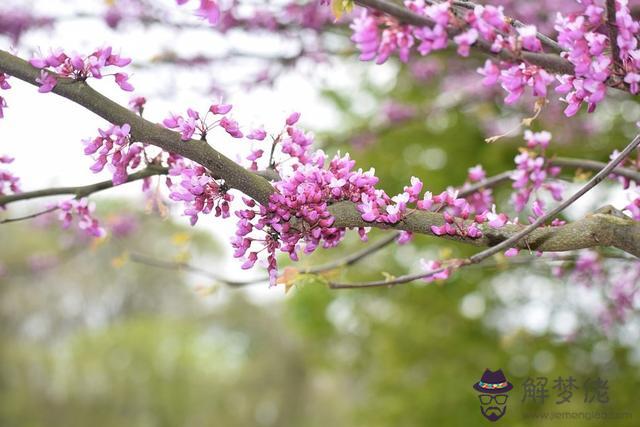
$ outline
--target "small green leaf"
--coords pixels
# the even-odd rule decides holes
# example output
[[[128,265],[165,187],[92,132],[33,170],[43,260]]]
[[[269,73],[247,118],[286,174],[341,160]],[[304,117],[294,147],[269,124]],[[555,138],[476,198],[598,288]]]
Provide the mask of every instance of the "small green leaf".
[[[353,8],[353,0],[331,0],[331,9],[334,16],[336,19],[340,19],[344,12],[349,13]]]

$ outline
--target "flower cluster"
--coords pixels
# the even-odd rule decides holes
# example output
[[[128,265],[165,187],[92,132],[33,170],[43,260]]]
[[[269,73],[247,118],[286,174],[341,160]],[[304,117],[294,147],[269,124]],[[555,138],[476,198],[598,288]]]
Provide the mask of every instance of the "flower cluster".
[[[111,1],[106,3],[107,8],[104,13],[103,16],[105,23],[112,29],[116,29],[122,21],[132,19],[138,19],[142,22],[151,18],[149,8],[145,4],[135,0],[119,0],[117,1]]]
[[[558,42],[566,51],[566,57],[574,66],[576,75],[564,75],[559,78],[561,83],[555,90],[560,93],[566,94],[564,99],[568,105],[564,113],[568,116],[575,115],[583,102],[587,103],[589,112],[594,111],[597,104],[605,97],[606,91],[605,81],[610,77],[611,58],[604,52],[609,44],[608,36],[596,31],[604,22],[605,17],[604,8],[596,4],[591,0],[582,2],[585,8],[584,13],[566,16],[559,14],[557,20],[555,28],[558,32]]]
[[[481,225],[486,222],[491,227],[502,227],[508,219],[504,214],[497,215],[483,206],[478,210],[463,198],[457,198],[457,191],[449,190],[435,196],[427,191],[421,199],[423,184],[416,176],[411,178],[410,185],[405,186],[402,193],[391,197],[384,191],[375,187],[378,181],[374,170],[355,169],[355,162],[347,155],[337,155],[331,160],[320,150],[312,152],[310,148],[313,142],[313,137],[294,127],[300,115],[294,114],[287,119],[285,129],[275,140],[280,155],[284,155],[287,161],[276,165],[281,178],[274,186],[276,191],[271,195],[267,206],[259,206],[251,199],[243,199],[246,208],[234,212],[238,218],[236,235],[232,242],[235,257],[246,257],[242,268],[250,268],[257,262],[259,253],[266,250],[268,267],[271,283],[275,283],[277,273],[276,250],[288,253],[291,259],[297,260],[299,250],[309,253],[320,247],[333,247],[341,241],[347,230],[343,227],[336,227],[329,207],[341,201],[354,202],[364,221],[391,224],[395,224],[401,221],[414,210],[424,210],[442,213],[444,220],[442,226],[434,226],[430,229],[434,234],[478,238],[482,236]],[[411,238],[411,233],[403,233],[398,242],[402,243]],[[359,229],[360,237],[365,239],[366,229]],[[480,172],[476,169],[472,178],[479,179]],[[250,157],[254,164],[259,156]],[[446,272],[436,277],[443,278]]]
[[[202,18],[207,20],[211,25],[217,24],[220,18],[220,8],[215,0],[200,0],[200,3],[196,11],[196,15]],[[177,5],[183,5],[189,2],[189,0],[176,0]]]
[[[600,316],[607,316],[611,319],[617,321],[624,322],[629,314],[633,313],[637,308],[637,304],[640,297],[640,262],[634,262],[624,266],[618,270],[611,273],[608,281],[603,283],[611,284],[606,295],[610,303],[608,309]]]
[[[578,253],[576,261],[553,268],[554,274],[559,277],[565,276],[569,278],[571,283],[601,291],[602,301],[599,315],[599,319],[605,328],[610,328],[615,322],[624,322],[637,305],[640,294],[640,262],[609,263],[594,250],[585,250]]]
[[[19,193],[20,191],[19,182],[20,178],[16,177],[13,173],[9,171],[4,169],[0,169],[0,196],[7,195],[13,193]],[[2,155],[0,158],[0,165],[5,164],[11,164],[15,159],[6,155]],[[1,204],[0,208],[4,208]]]
[[[203,117],[196,111],[190,108],[187,111],[186,117],[179,115],[172,114],[163,121],[164,126],[170,129],[175,129],[180,132],[182,141],[189,141],[197,131],[201,139],[205,140],[209,131],[218,126],[223,128],[228,134],[235,138],[241,138],[244,136],[237,122],[225,115],[233,108],[228,104],[212,104],[209,109],[206,115]],[[221,118],[210,124],[206,124],[209,113],[222,116]],[[254,132],[251,137],[255,137]]]
[[[416,27],[398,24],[394,19],[365,10],[354,20],[351,26],[353,32],[352,39],[361,53],[360,60],[376,60],[377,64],[385,62],[392,53],[397,51],[401,60],[407,62],[411,47],[415,44],[419,53],[424,56],[432,52],[446,48],[449,41],[449,30],[463,26],[467,28],[453,37],[453,42],[458,46],[457,53],[464,57],[469,55],[470,46],[481,39],[488,44],[493,52],[498,52],[504,49],[518,54],[522,49],[536,53],[542,51],[542,46],[537,37],[537,28],[532,25],[514,28],[509,24],[502,7],[478,5],[461,16],[456,16],[449,1],[426,6],[424,0],[410,0],[405,2],[408,9],[433,21],[433,26]],[[502,62],[498,65],[488,60],[480,72],[485,75],[484,84],[489,85],[499,81],[508,94],[505,101],[510,104],[519,99],[526,87],[531,87],[534,96],[545,97],[547,93],[547,86],[554,81],[553,76],[538,66],[523,63],[517,64]]]
[[[438,195],[434,196],[430,192],[426,192],[422,200],[418,201],[418,209],[435,211],[436,212],[443,212],[444,224],[440,226],[431,226],[431,231],[436,235],[442,236],[443,235],[477,238],[482,236],[480,225],[487,221],[489,211],[484,211],[475,213],[472,206],[468,203],[466,199],[458,197],[458,191],[448,190]]]
[[[99,134],[96,138],[83,141],[85,147],[83,152],[87,155],[95,155],[96,159],[94,164],[89,168],[95,173],[102,171],[107,164],[112,173],[112,181],[114,185],[119,185],[127,181],[128,175],[128,170],[137,168],[141,164],[144,147],[141,143],[131,143],[130,127],[129,123],[122,126],[111,125],[107,130],[98,129]]]
[[[627,0],[615,0],[615,24],[618,36],[616,40],[610,40],[608,35],[605,8],[603,0],[578,0],[579,11],[568,8],[558,12],[554,28],[558,33],[558,44],[565,51],[560,55],[573,65],[575,72],[570,75],[553,75],[539,66],[523,62],[515,64],[511,61],[488,61],[478,71],[484,75],[483,83],[488,86],[499,82],[507,93],[505,101],[508,105],[517,101],[529,86],[534,97],[547,97],[548,87],[557,78],[556,91],[564,96],[562,100],[567,103],[564,115],[571,116],[578,112],[582,103],[587,103],[589,113],[594,111],[598,103],[604,99],[608,84],[626,85],[633,94],[640,92],[640,50],[638,46],[640,23],[632,17]],[[493,52],[507,51],[519,57],[522,51],[543,52],[543,46],[538,36],[537,27],[533,25],[515,27],[509,24],[510,20],[504,15],[502,6],[477,5],[471,10],[457,9],[453,3],[447,1],[426,5],[425,0],[406,0],[405,5],[411,12],[424,16],[434,23],[430,26],[401,25],[397,20],[374,11],[363,10],[352,22],[352,39],[361,53],[360,60],[374,60],[378,63],[385,62],[394,51],[404,63],[408,61],[410,49],[415,45],[419,55],[424,55],[446,48],[451,37],[460,56],[468,56],[470,47],[481,40]],[[614,59],[612,53],[619,53]]]
[[[640,34],[640,24],[632,18],[628,5],[628,0],[615,0],[616,14],[615,24],[618,35],[616,40],[610,40],[608,36],[599,31],[606,19],[604,5],[595,0],[584,0],[580,2],[584,8],[581,14],[559,15],[555,27],[558,32],[558,41],[566,51],[566,57],[575,66],[575,75],[562,75],[559,79],[561,83],[555,90],[566,95],[564,99],[568,104],[564,114],[571,116],[577,112],[583,102],[587,104],[589,113],[593,111],[598,103],[604,99],[607,87],[605,83],[612,76],[620,78],[628,85],[631,93],[637,94],[640,89],[640,52],[637,39]],[[613,43],[617,48],[619,56],[613,57]]]
[[[7,80],[8,80],[9,76],[5,74],[0,72],[0,89],[5,90],[7,90],[11,88],[11,86]],[[1,96],[0,97],[0,119],[4,117],[4,114],[3,109],[7,107],[7,104],[5,99]]]
[[[121,68],[129,65],[132,59],[123,57],[118,54],[113,53],[112,47],[107,47],[99,49],[87,56],[76,54],[68,55],[61,50],[52,51],[49,55],[41,57],[32,58],[29,62],[35,67],[41,69],[41,73],[37,81],[40,85],[39,91],[43,93],[51,91],[58,84],[55,75],[46,70],[51,70],[60,76],[80,81],[83,81],[90,77],[100,79],[106,74],[103,74],[105,68],[111,66]],[[128,81],[129,77],[127,73],[118,72],[113,74],[115,81],[122,90],[127,91],[134,91],[133,87]]]
[[[24,8],[7,8],[4,4],[0,15],[0,34],[8,36],[11,41],[11,45],[17,46],[22,35],[29,30],[42,28],[48,26],[53,22],[52,18],[44,16],[36,16],[30,9]]]
[[[166,185],[170,188],[170,198],[175,201],[183,201],[185,206],[184,215],[189,216],[191,225],[195,225],[199,214],[208,214],[213,212],[216,217],[228,218],[230,214],[229,202],[233,201],[233,196],[227,192],[226,186],[213,179],[204,167],[189,161],[173,153],[168,160],[170,167]]]
[[[258,206],[254,200],[243,198],[246,208],[234,212],[238,218],[236,235],[232,242],[235,251],[234,256],[239,258],[246,257],[243,268],[251,268],[257,260],[259,252],[266,250],[270,282],[274,285],[277,275],[276,250],[288,253],[293,260],[297,260],[299,250],[309,253],[320,247],[332,247],[338,244],[345,235],[346,229],[333,227],[334,219],[329,210],[330,205],[343,200],[359,202],[363,193],[371,193],[378,180],[371,171],[354,170],[355,162],[347,156],[336,155],[330,162],[322,151],[310,152],[314,137],[293,126],[299,119],[299,113],[293,113],[287,118],[284,130],[275,139],[278,156],[287,160],[275,164],[281,179],[273,185],[276,191],[271,195],[267,206]],[[359,229],[361,236],[365,235],[365,229]]]
[[[87,235],[95,237],[100,237],[104,235],[105,231],[100,225],[97,219],[93,217],[93,212],[95,209],[95,205],[89,202],[87,198],[78,199],[72,199],[59,202],[56,206],[60,211],[59,216],[60,221],[62,221],[62,227],[67,230],[73,222],[75,216],[78,228],[84,231]]]
[[[246,209],[235,212],[239,219],[236,237],[232,243],[235,249],[235,257],[243,257],[249,250],[248,258],[242,268],[249,268],[257,261],[258,250],[250,250],[255,242],[261,244],[268,253],[269,273],[273,285],[277,272],[275,257],[276,249],[288,253],[293,260],[298,260],[297,251],[303,249],[305,253],[313,252],[319,245],[326,248],[336,246],[345,235],[345,229],[333,227],[334,219],[329,210],[329,205],[342,200],[359,201],[363,192],[369,192],[377,181],[372,172],[354,171],[355,162],[346,155],[342,157],[336,155],[325,168],[327,158],[323,152],[319,151],[312,155],[308,154],[299,157],[306,160],[308,155],[308,163],[298,163],[297,167],[275,184],[276,191],[270,198],[268,206],[257,207],[253,200],[244,199]],[[262,231],[263,237],[259,239],[251,234],[256,231]],[[364,230],[359,231],[364,236]]]
[[[492,188],[481,188],[468,194],[465,198],[474,212],[482,212],[489,211],[494,203]],[[463,191],[469,188],[472,184],[476,184],[483,181],[486,177],[486,173],[480,164],[468,170],[467,182],[462,187]]]
[[[515,158],[516,169],[511,176],[513,182],[512,187],[516,190],[512,196],[512,202],[517,212],[521,212],[528,203],[532,195],[536,195],[532,207],[534,217],[541,217],[544,213],[544,202],[540,196],[539,189],[546,189],[556,202],[562,200],[563,187],[560,183],[549,181],[560,174],[561,168],[549,165],[544,156],[545,155],[539,155],[534,151],[521,149],[521,152]],[[551,138],[551,133],[545,132],[534,133],[530,131],[525,131],[525,137],[528,147],[532,148],[541,147],[543,153]]]

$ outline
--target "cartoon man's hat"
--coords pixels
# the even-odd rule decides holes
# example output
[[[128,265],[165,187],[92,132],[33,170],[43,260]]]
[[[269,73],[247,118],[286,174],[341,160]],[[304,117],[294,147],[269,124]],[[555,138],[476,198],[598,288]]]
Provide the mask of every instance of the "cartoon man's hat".
[[[486,369],[483,374],[480,381],[474,384],[473,388],[481,393],[492,394],[502,394],[507,392],[513,388],[513,384],[509,383],[501,369],[494,372],[488,369]]]

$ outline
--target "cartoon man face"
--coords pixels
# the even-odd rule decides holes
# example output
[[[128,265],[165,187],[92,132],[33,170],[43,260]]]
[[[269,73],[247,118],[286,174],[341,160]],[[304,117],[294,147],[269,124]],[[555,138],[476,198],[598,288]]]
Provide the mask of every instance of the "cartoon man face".
[[[500,394],[496,395],[486,394],[480,394],[479,397],[481,405],[481,412],[485,417],[491,421],[496,421],[504,415],[506,411],[506,404],[508,396],[507,394]]]
[[[482,415],[489,420],[494,422],[501,418],[506,412],[506,405],[508,397],[507,392],[514,387],[506,378],[500,369],[494,372],[486,369],[482,376],[481,380],[474,384],[473,388],[479,392],[480,407]]]

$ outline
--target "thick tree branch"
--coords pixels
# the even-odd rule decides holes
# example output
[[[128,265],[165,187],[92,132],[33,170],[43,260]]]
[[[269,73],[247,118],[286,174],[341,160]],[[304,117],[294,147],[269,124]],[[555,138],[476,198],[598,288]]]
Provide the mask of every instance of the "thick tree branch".
[[[556,227],[541,227],[532,232],[525,241],[519,242],[514,246],[520,249],[529,249],[543,251],[566,251],[599,246],[613,246],[640,257],[640,223],[629,219],[623,219],[607,214],[594,214],[577,221]],[[416,211],[407,216],[399,223],[392,225],[373,224],[363,220],[360,213],[354,204],[347,202],[340,202],[330,207],[330,211],[336,218],[335,227],[359,227],[374,226],[391,229],[409,231],[420,234],[432,235],[431,226],[442,226],[445,222],[442,215],[434,212]],[[507,225],[499,229],[484,227],[482,237],[474,239],[457,236],[438,236],[446,239],[458,241],[480,247],[492,247],[509,239],[525,229],[524,225]]]
[[[598,246],[613,246],[640,257],[640,222],[621,218],[614,215],[598,213],[568,224],[556,227],[541,227],[548,220],[553,218],[602,181],[640,144],[640,136],[637,136],[619,155],[595,175],[576,193],[555,208],[526,227],[519,225],[510,225],[497,229],[493,229],[487,226],[483,227],[483,237],[473,239],[457,236],[441,236],[449,239],[461,241],[478,246],[487,246],[491,248],[475,255],[470,259],[474,262],[478,262],[494,254],[513,246],[523,249],[546,251],[563,251]],[[423,234],[433,234],[430,227],[444,225],[444,219],[440,213],[414,211],[397,224],[388,226],[388,228],[400,229]],[[352,203],[341,202],[331,206],[330,211],[336,218],[335,227],[361,227],[373,225],[361,219],[361,214]]]
[[[179,134],[146,120],[102,95],[83,82],[61,79],[53,91],[81,105],[112,123],[119,125],[130,123],[134,140],[150,143],[170,152],[179,154],[208,168],[216,178],[224,179],[228,186],[244,193],[265,205],[274,189],[266,179],[243,168],[214,149],[205,142],[196,140],[181,141]],[[517,247],[525,247],[545,251],[565,251],[596,246],[615,246],[637,256],[640,256],[640,223],[603,214],[598,214],[561,227],[546,227],[532,232],[525,243],[518,243]],[[330,206],[330,211],[336,218],[335,227],[365,227],[370,226],[430,234],[432,225],[442,225],[444,220],[441,214],[429,212],[416,211],[396,225],[364,222],[354,203],[340,202]],[[7,52],[0,50],[0,71],[35,85],[40,72],[27,62]],[[479,239],[465,239],[457,237],[452,239],[479,246],[493,246],[510,239],[522,232],[522,226],[513,226],[494,231],[485,229],[485,235]],[[596,175],[598,182],[611,173],[617,164],[610,163],[605,176]],[[374,0],[360,0],[364,2],[374,2]]]
[[[506,226],[497,230],[505,232],[505,239],[496,244],[489,243],[490,247],[468,258],[444,261],[444,266],[428,272],[402,276],[395,279],[360,283],[338,283],[330,282],[329,286],[334,289],[393,286],[407,283],[432,276],[449,268],[458,268],[480,263],[505,249],[516,247],[546,251],[566,250],[545,247],[551,240],[561,248],[568,243],[576,249],[602,245],[614,246],[640,258],[640,223],[627,218],[621,218],[613,208],[603,209],[581,220],[558,227],[541,227],[601,182],[634,150],[640,145],[640,133],[611,161],[572,196],[550,211],[538,218],[531,224],[519,230],[508,230]]]
[[[85,82],[58,78],[59,82],[52,92],[71,100],[83,106],[111,123],[118,125],[130,124],[133,140],[152,144],[170,152],[176,153],[199,163],[211,171],[217,177],[223,178],[229,187],[237,189],[255,199],[262,204],[266,204],[270,194],[275,190],[267,180],[248,171],[223,155],[203,141],[197,140],[181,141],[180,134],[146,120],[104,96],[92,88]],[[38,85],[36,80],[39,76],[39,70],[32,66],[28,62],[5,51],[0,50],[0,71],[10,75],[34,85]]]

